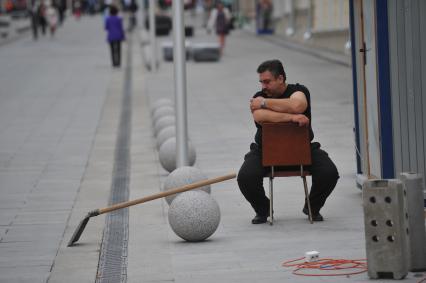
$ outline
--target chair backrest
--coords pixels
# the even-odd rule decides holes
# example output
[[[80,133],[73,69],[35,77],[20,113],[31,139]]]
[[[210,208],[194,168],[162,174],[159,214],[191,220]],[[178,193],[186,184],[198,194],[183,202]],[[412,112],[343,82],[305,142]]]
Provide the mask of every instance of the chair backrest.
[[[302,127],[295,123],[271,123],[262,123],[262,160],[263,166],[281,166],[304,165],[311,165],[311,151],[309,133],[309,128],[302,126]]]

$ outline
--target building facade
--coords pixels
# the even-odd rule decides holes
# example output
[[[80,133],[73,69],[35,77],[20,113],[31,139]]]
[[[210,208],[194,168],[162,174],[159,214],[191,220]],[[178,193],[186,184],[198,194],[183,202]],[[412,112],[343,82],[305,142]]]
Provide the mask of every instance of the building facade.
[[[349,20],[349,2],[345,0],[270,0],[273,8],[272,17],[272,24],[273,34],[277,36],[283,37],[287,40],[309,46],[349,55],[350,51]],[[258,23],[257,17],[261,15],[261,8],[262,0],[239,0],[238,3],[240,13],[255,30]]]
[[[350,5],[353,73],[354,87],[355,127],[357,149],[358,183],[362,184],[363,180],[374,178],[397,178],[401,172],[411,172],[425,175],[426,141],[426,34],[422,28],[426,26],[426,1],[418,0],[351,0]]]

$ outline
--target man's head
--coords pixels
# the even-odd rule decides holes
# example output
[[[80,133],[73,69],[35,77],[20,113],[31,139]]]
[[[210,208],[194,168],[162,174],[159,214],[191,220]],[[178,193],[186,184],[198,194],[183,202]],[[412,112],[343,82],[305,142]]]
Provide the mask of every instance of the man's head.
[[[285,90],[286,86],[286,75],[282,63],[278,60],[268,60],[259,65],[257,69],[259,76],[259,81],[262,86],[262,90],[267,96],[272,97],[280,95]]]

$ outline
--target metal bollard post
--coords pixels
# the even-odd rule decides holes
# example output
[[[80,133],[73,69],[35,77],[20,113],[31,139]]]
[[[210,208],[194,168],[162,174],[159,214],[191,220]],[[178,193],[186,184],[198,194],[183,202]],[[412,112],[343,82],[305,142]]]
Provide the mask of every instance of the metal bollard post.
[[[404,187],[401,181],[393,179],[391,180],[369,180],[364,183],[363,188],[363,200],[365,233],[368,273],[369,277],[374,279],[385,278],[402,279],[407,275],[409,266],[409,254],[408,235],[410,231],[408,229],[408,214],[406,206],[405,191]]]
[[[423,180],[422,175],[413,173],[400,173],[400,180],[404,183],[407,194],[406,198],[407,200],[407,207],[409,219],[409,233],[408,237],[410,248],[410,271],[422,271],[426,270],[426,242],[425,227],[424,212],[423,189]]]

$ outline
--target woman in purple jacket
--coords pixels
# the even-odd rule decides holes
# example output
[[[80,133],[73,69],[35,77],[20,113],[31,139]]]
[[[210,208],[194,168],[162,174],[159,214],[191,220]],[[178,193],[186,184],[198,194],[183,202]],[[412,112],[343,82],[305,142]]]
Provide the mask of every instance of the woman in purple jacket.
[[[125,38],[124,30],[123,29],[122,18],[117,16],[118,12],[117,7],[111,5],[109,9],[110,15],[106,19],[105,24],[105,28],[108,34],[107,36],[107,40],[110,44],[111,50],[112,63],[114,67],[120,67],[121,51],[121,43]]]

